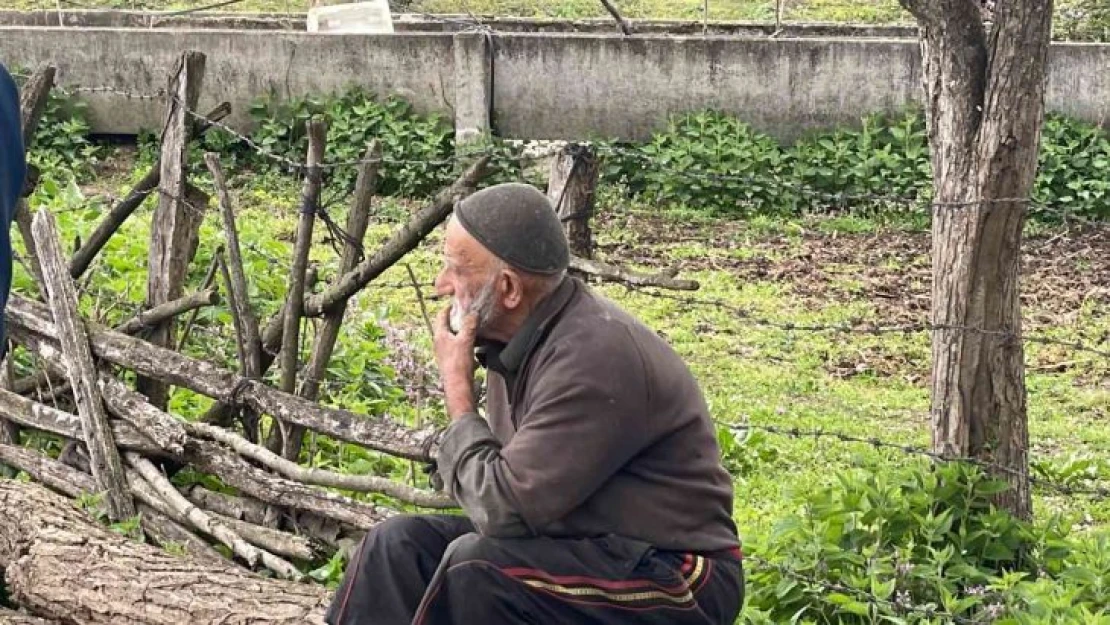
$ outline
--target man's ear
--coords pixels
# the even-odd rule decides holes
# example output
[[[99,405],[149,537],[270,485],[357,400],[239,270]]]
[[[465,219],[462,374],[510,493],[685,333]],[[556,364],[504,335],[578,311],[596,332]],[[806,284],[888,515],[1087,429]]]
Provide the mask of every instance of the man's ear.
[[[516,272],[510,269],[505,269],[501,271],[502,293],[502,305],[507,310],[515,310],[523,305],[525,296],[524,286],[524,282],[521,276]]]

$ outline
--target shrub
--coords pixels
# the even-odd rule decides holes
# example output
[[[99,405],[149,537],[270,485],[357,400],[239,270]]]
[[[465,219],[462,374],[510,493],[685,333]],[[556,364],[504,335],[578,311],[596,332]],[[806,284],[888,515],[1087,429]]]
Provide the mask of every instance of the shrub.
[[[840,474],[833,488],[808,490],[797,497],[798,513],[782,519],[766,539],[747,549],[772,566],[749,564],[748,622],[896,623],[944,621],[938,612],[995,623],[1088,622],[1082,615],[1102,615],[1110,597],[1110,561],[1106,535],[1090,539],[1088,545],[1069,537],[1067,527],[1056,518],[1035,527],[993,507],[991,498],[1008,486],[986,476],[975,466],[957,463],[937,464],[921,463],[899,472],[858,470]]]

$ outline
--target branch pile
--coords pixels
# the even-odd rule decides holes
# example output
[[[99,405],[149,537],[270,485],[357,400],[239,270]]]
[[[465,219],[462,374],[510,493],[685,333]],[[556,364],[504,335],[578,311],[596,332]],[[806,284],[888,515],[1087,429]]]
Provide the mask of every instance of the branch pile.
[[[377,184],[381,150],[376,141],[367,146],[349,213],[337,278],[314,295],[309,287],[315,279],[307,261],[313,226],[319,216],[325,129],[321,122],[309,122],[310,144],[288,291],[278,315],[264,322],[249,298],[234,210],[217,155],[206,154],[205,162],[214,179],[224,238],[201,286],[189,295],[186,281],[209,198],[186,180],[186,143],[212,126],[188,113],[197,100],[204,73],[204,55],[185,53],[171,75],[161,158],[73,256],[65,257],[53,216],[45,208],[32,216],[22,205],[21,230],[42,300],[13,293],[5,313],[10,338],[42,368],[13,381],[9,362],[0,389],[0,468],[25,473],[34,483],[0,479],[0,565],[14,613],[0,605],[0,622],[161,623],[255,622],[264,623],[321,623],[328,592],[304,579],[304,571],[325,561],[402,507],[442,510],[456,507],[448,496],[378,476],[345,474],[298,464],[303,437],[309,431],[405,460],[427,463],[436,457],[435,429],[413,429],[389,417],[363,414],[320,404],[318,398],[350,299],[421,243],[487,175],[489,157],[477,159],[375,252],[363,254],[362,245]],[[146,311],[111,329],[80,317],[78,280],[96,261],[97,253],[150,195],[157,197]],[[234,321],[239,370],[235,371],[179,352],[193,321],[178,329],[177,316],[225,303]],[[598,261],[576,260],[575,270],[622,282],[691,288],[691,284],[641,276]],[[167,397],[175,386],[214,399],[214,407],[204,416],[170,414]],[[60,436],[66,446],[57,459],[19,444],[21,430]],[[33,127],[53,79],[52,67],[37,74],[23,121]],[[308,362],[299,362],[300,325],[303,318],[321,319]],[[218,479],[219,490],[173,479],[184,468]],[[274,363],[280,365],[281,383],[276,389],[263,379]],[[225,116],[230,109],[222,104],[209,117]],[[273,425],[265,438],[260,425],[268,419]]]

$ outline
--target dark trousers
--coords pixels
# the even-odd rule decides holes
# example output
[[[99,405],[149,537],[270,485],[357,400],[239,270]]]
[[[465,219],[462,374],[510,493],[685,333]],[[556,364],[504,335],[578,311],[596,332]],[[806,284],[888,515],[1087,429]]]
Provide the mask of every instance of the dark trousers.
[[[613,536],[589,539],[499,539],[480,536],[466,517],[439,515],[394,516],[368,533],[353,556],[325,620],[330,625],[420,625],[607,624],[733,625],[743,602],[743,575],[740,559],[731,553],[717,557],[660,551],[637,541]]]

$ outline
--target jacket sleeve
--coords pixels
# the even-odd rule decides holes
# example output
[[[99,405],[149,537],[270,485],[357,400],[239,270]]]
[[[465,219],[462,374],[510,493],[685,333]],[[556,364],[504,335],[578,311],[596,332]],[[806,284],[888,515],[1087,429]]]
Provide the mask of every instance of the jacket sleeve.
[[[592,343],[567,339],[553,346],[542,362],[537,362],[527,395],[529,410],[520,418],[520,427],[508,444],[502,447],[484,420],[473,414],[457,419],[445,433],[439,456],[439,469],[445,485],[484,535],[512,537],[542,534],[546,526],[562,518],[584,502],[619,469],[661,435],[648,410],[650,401],[645,362],[625,326],[614,327],[615,339]]]

